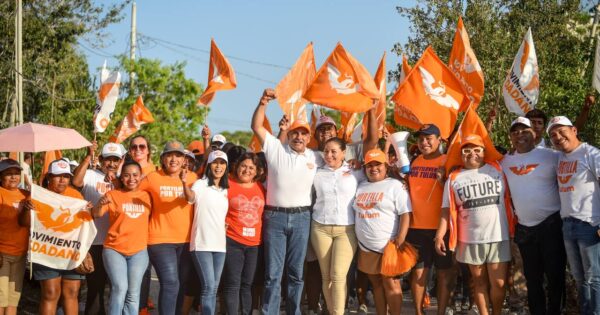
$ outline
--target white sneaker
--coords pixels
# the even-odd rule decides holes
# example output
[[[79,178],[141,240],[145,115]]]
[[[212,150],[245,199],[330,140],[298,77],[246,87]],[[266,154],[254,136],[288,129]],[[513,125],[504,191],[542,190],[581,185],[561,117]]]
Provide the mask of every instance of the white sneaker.
[[[357,312],[357,314],[366,314],[368,313],[368,309],[367,305],[363,304],[361,304],[358,309]]]
[[[480,314],[478,309],[477,305],[473,305],[471,309],[469,310],[467,314],[470,315],[478,315]]]
[[[447,315],[454,315],[454,309],[450,307],[446,307],[444,314]]]
[[[368,291],[366,295],[366,299],[368,307],[369,306],[375,306],[374,300],[374,296],[372,292],[370,291]]]

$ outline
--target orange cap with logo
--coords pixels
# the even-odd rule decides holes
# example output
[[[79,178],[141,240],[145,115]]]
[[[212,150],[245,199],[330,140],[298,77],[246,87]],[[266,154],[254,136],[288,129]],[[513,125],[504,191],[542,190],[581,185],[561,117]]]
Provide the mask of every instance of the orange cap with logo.
[[[364,165],[374,161],[382,163],[386,163],[387,161],[387,156],[384,152],[379,149],[371,149],[366,153],[365,158]]]
[[[469,144],[475,145],[478,146],[486,148],[482,138],[478,135],[474,134],[470,134],[472,135],[468,135],[462,138],[461,147],[461,148]]]
[[[200,155],[205,153],[203,142],[199,140],[194,140],[188,145],[187,149],[195,155]]]
[[[311,131],[309,124],[304,120],[302,120],[298,119],[293,122],[288,131],[291,131],[299,128],[303,128],[307,130],[310,135]]]

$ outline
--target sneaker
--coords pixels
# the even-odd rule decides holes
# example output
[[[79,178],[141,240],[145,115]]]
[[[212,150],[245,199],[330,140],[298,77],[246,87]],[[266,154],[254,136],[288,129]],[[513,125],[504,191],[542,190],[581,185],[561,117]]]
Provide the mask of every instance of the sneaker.
[[[139,310],[139,315],[149,315],[151,314],[148,309],[147,307],[143,308]]]
[[[260,310],[256,309],[254,309],[253,308],[252,313],[251,315],[260,315]]]
[[[368,313],[368,309],[367,305],[363,304],[361,304],[358,309],[357,312],[357,314],[366,314]]]
[[[478,315],[480,314],[477,306],[475,305],[474,304],[470,310],[469,310],[467,314],[470,315]]]
[[[368,291],[366,295],[366,301],[368,306],[372,306],[373,307],[375,305],[374,300],[374,296],[372,292],[370,291]]]
[[[450,307],[446,307],[444,314],[447,315],[454,315],[454,309]]]
[[[357,299],[354,297],[350,296],[348,299],[347,306],[348,309],[355,309],[357,306]]]

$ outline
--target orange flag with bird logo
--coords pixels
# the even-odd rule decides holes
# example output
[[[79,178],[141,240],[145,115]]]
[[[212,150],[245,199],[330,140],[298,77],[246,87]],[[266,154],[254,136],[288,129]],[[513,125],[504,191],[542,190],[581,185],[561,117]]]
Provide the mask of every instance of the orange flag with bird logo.
[[[151,112],[145,107],[143,101],[142,96],[139,96],[127,115],[123,120],[112,136],[109,139],[110,142],[121,143],[131,135],[140,130],[142,125],[148,123],[155,122]]]
[[[452,131],[456,122],[459,108],[465,103],[470,102],[462,85],[447,66],[436,56],[432,48],[428,47],[421,58],[415,65],[392,97],[395,107],[394,119],[397,123],[416,130],[423,124],[433,123],[440,129],[442,138],[448,138]]]
[[[311,41],[306,47],[292,68],[278,84],[275,89],[278,101],[282,110],[289,118],[291,123],[298,119],[308,121],[306,108],[307,100],[302,97],[312,82],[316,74],[316,67],[314,58],[313,45]]]
[[[514,59],[512,66],[505,79],[502,90],[505,103],[509,111],[523,117],[529,111],[535,108],[539,97],[539,72],[536,53],[532,35],[531,28],[529,28]]]
[[[459,18],[449,59],[449,68],[454,72],[456,76],[463,85],[471,100],[473,109],[476,109],[482,99],[484,91],[484,77],[483,72],[473,50],[470,45],[469,37],[463,23],[462,17]],[[470,104],[467,104],[459,109],[460,112],[465,112]]]
[[[211,39],[210,62],[208,76],[208,83],[203,93],[197,101],[197,106],[208,106],[214,97],[216,92],[222,90],[230,90],[236,88],[237,85],[235,73],[233,68],[217,46],[213,38]]]
[[[374,114],[376,118],[378,129],[380,132],[385,125],[386,115],[386,109],[387,105],[386,98],[386,66],[385,61],[386,53],[384,53],[374,77],[374,79],[376,86],[379,90],[379,97]],[[363,117],[362,126],[362,138],[364,139],[367,134],[368,122]]]
[[[250,142],[249,147],[253,152],[257,153],[262,151],[262,146],[259,140],[256,135],[253,135]],[[267,131],[272,134],[272,128],[268,119],[265,114],[263,123],[263,127],[266,128]]]
[[[461,148],[462,138],[471,135],[477,135],[481,137],[485,146],[484,161],[497,161],[502,159],[503,155],[497,151],[489,134],[484,124],[474,109],[472,108],[467,110],[459,129],[448,149],[447,154],[447,158],[445,167],[447,175],[453,167],[462,165]]]
[[[364,66],[348,53],[339,42],[333,51],[318,71],[314,80],[303,96],[307,100],[313,103],[344,112],[354,113],[368,111],[373,105],[373,100],[379,98],[379,92],[371,76]]]

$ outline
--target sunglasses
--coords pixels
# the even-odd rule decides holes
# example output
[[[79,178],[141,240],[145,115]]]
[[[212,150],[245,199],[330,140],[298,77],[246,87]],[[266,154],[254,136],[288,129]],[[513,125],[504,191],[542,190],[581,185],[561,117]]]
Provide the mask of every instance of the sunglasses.
[[[522,130],[518,130],[510,131],[510,134],[513,136],[519,136],[519,135],[528,133],[531,131],[528,129],[520,129]]]
[[[471,153],[475,154],[479,154],[483,153],[484,149],[480,147],[475,147],[477,148],[463,148],[462,150],[462,154],[467,155],[471,154]]]
[[[141,144],[137,145],[133,144],[135,145],[131,145],[129,149],[133,151],[138,150],[142,151],[146,149],[148,147],[144,144]]]

